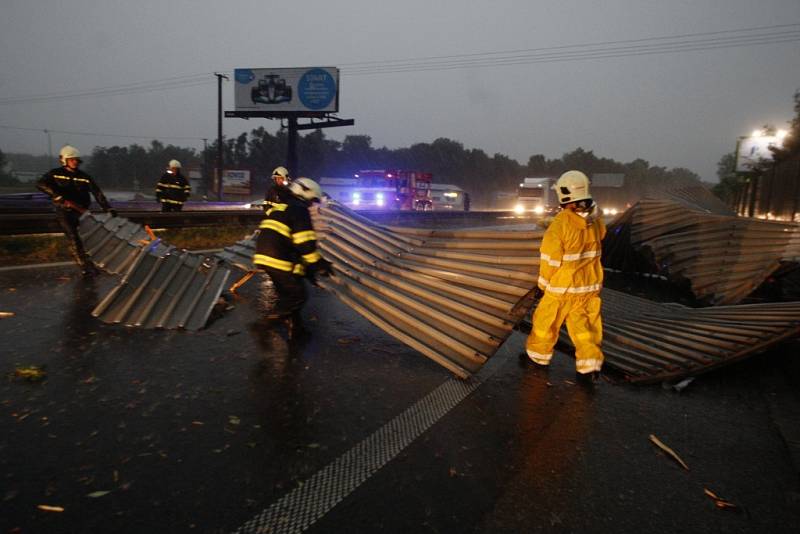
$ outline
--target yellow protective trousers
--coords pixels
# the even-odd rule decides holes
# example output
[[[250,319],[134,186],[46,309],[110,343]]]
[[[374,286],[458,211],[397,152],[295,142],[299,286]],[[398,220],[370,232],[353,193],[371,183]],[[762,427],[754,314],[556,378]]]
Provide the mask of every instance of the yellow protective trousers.
[[[602,341],[601,300],[598,294],[593,292],[589,294],[569,296],[558,298],[546,292],[540,301],[533,315],[531,332],[526,342],[526,350],[530,359],[539,365],[548,365],[553,355],[553,349],[558,339],[560,329],[565,320],[570,338],[576,348],[576,371],[583,374],[601,370],[604,357],[600,348]]]

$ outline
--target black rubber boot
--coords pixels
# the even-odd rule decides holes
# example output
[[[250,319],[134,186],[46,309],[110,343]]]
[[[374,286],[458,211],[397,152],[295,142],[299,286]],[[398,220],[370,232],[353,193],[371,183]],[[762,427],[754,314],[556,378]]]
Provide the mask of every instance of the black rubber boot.
[[[299,312],[296,311],[291,314],[285,319],[285,323],[287,332],[287,336],[290,341],[298,340],[308,335],[308,331],[304,327],[302,318]]]
[[[600,382],[600,372],[595,371],[588,373],[580,373],[576,372],[575,378],[577,383],[584,386],[593,387]]]

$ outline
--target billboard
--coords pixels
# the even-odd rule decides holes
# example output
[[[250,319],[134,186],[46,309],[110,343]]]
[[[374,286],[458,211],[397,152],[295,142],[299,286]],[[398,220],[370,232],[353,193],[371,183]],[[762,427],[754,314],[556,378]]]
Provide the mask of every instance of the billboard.
[[[245,196],[251,194],[251,179],[249,170],[222,170],[222,191],[223,195],[241,195]]]
[[[737,150],[735,172],[752,172],[761,160],[772,161],[773,157],[773,153],[769,150],[770,146],[782,147],[782,138],[775,136],[756,136],[741,138],[739,141]]]
[[[257,69],[245,68],[235,69],[234,77],[235,83],[235,112],[286,113],[296,113],[311,112],[318,113],[337,112],[339,99],[339,69],[332,67],[308,67],[306,68],[287,68]]]

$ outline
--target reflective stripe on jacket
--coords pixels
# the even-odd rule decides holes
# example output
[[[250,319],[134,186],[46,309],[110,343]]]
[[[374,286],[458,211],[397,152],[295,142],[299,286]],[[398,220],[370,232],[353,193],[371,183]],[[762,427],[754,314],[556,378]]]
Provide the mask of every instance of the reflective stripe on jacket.
[[[54,202],[59,203],[63,201],[69,201],[84,209],[89,209],[91,202],[90,194],[94,196],[100,206],[105,210],[110,209],[110,204],[92,177],[77,168],[74,172],[66,167],[59,167],[49,171],[40,178],[36,186],[39,190],[49,195]]]
[[[606,232],[605,226],[600,218],[594,219],[584,218],[571,210],[564,209],[556,216],[544,235],[540,250],[540,260],[538,286],[543,290],[556,297],[563,296],[585,295],[599,292],[602,287],[603,273],[601,262],[602,242]]]
[[[284,199],[286,203],[274,204],[267,212],[259,227],[261,231],[256,241],[256,252],[252,261],[256,265],[293,273],[301,276],[305,274],[307,266],[315,265],[322,257],[317,250],[317,237],[312,225],[311,218],[306,204],[292,197]]]
[[[167,172],[160,179],[156,187],[156,197],[161,203],[182,204],[188,199],[191,193],[191,186],[183,175],[179,173],[175,174]]]

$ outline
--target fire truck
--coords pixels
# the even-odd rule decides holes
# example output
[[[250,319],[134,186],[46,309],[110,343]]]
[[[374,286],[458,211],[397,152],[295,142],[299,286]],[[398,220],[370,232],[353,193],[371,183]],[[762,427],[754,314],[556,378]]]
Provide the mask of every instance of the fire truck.
[[[319,181],[323,191],[336,200],[356,210],[431,210],[433,206],[431,191],[432,174],[421,172],[391,169],[393,170],[362,170],[355,174],[352,179],[342,178],[323,178]]]

